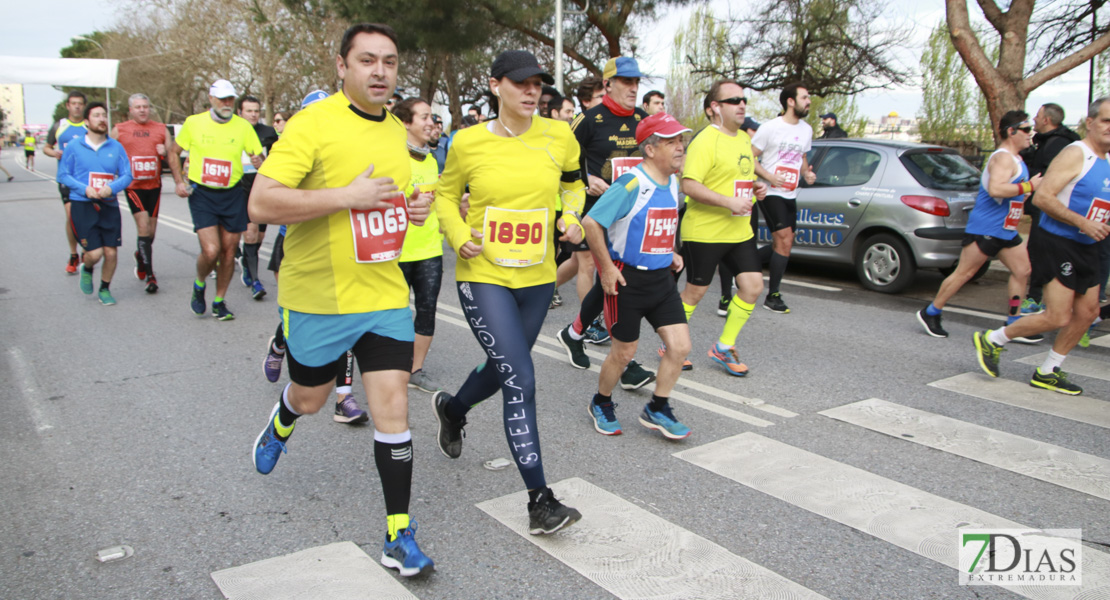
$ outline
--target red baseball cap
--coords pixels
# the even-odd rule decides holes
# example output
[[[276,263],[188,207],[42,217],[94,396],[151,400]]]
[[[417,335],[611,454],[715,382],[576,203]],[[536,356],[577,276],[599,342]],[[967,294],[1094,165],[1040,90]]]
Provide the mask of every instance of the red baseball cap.
[[[684,126],[672,116],[664,112],[659,112],[640,121],[636,129],[636,133],[635,137],[637,144],[641,144],[653,134],[663,138],[670,138],[692,130]]]

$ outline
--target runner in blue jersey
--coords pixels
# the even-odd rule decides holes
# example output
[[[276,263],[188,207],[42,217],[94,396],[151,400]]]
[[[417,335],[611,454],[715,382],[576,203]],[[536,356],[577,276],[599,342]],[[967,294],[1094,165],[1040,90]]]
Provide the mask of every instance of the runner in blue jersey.
[[[1033,125],[1025,111],[1009,111],[1000,119],[999,130],[1001,141],[998,149],[989,158],[980,183],[977,200],[968,220],[963,241],[963,248],[956,269],[942,283],[932,303],[916,313],[917,319],[931,336],[941,338],[949,337],[941,324],[942,311],[947,302],[969,281],[990,258],[997,257],[1012,272],[1008,283],[1009,309],[1007,325],[1017,320],[1022,296],[1026,291],[1031,268],[1026,244],[1018,232],[1026,196],[1040,185],[1042,177],[1038,175],[1030,179],[1028,169],[1018,154],[1031,145]],[[1037,342],[1044,338],[1038,337],[1028,339],[1024,338],[1014,341]]]
[[[619,435],[622,431],[615,414],[611,393],[637,350],[641,319],[646,318],[663,340],[666,350],[661,360],[651,400],[638,417],[641,424],[671,439],[681,439],[690,435],[690,429],[674,417],[668,399],[691,347],[690,337],[685,315],[672,272],[681,270],[683,262],[675,247],[678,218],[678,181],[674,174],[682,167],[684,152],[681,134],[691,131],[665,112],[659,112],[640,121],[634,135],[644,161],[621,176],[601,195],[583,222],[604,293],[604,312],[613,344],[601,368],[597,392],[588,408],[595,430],[605,435]]]
[[[84,137],[87,132],[84,122],[84,116],[87,100],[84,93],[77,91],[72,91],[68,94],[66,102],[67,117],[55,122],[48,131],[46,142],[43,149],[44,154],[58,160],[60,164],[65,147],[70,141]],[[68,275],[77,275],[78,259],[76,247],[77,243],[71,224],[72,219],[70,207],[70,189],[59,180],[58,187],[66,214],[66,236],[70,251],[70,256],[65,269]]]
[[[998,377],[1000,354],[1006,343],[1017,338],[1058,329],[1052,349],[1043,363],[1033,374],[1030,385],[1070,395],[1082,394],[1082,387],[1070,382],[1061,366],[1068,353],[1079,341],[1098,314],[1098,255],[1095,243],[1110,235],[1110,165],[1110,97],[1103,97],[1090,104],[1086,121],[1087,137],[1066,147],[1051,163],[1032,201],[1043,211],[1040,223],[1045,240],[1040,252],[1033,257],[1053,279],[1044,283],[1045,312],[1027,316],[1003,328],[974,333],[974,340],[980,365],[992,377]]]

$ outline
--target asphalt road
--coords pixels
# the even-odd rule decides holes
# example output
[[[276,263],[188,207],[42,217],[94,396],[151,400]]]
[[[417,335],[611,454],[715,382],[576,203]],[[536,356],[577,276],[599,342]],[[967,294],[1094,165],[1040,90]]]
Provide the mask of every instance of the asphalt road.
[[[211,573],[345,540],[379,559],[385,514],[372,453],[372,428],[337,424],[326,413],[304,418],[272,475],[256,474],[248,453],[283,385],[269,383],[260,371],[266,343],[277,322],[276,287],[269,271],[262,278],[271,294],[256,302],[236,279],[227,298],[234,322],[195,317],[187,308],[197,246],[186,205],[166,183],[154,257],[161,290],[149,296],[131,274],[135,227],[125,213],[121,267],[112,286],[119,305],[106,308],[78,291],[77,278],[65,275],[64,214],[53,182],[22,170],[7,150],[2,163],[18,177],[0,185],[0,378],[0,439],[3,518],[0,524],[0,598],[223,598]],[[1010,598],[1016,594],[996,587],[960,587],[957,570],[894,538],[919,530],[910,510],[868,520],[867,511],[889,493],[882,491],[830,501],[834,508],[863,511],[862,521],[821,509],[823,489],[805,481],[785,495],[773,491],[801,467],[769,467],[747,484],[678,453],[753,434],[806,452],[818,472],[838,473],[829,461],[859,470],[825,484],[834,488],[876,476],[879,486],[900,484],[927,498],[940,498],[1033,528],[1081,528],[1087,557],[1109,552],[1108,494],[1082,491],[914,442],[909,434],[888,435],[818,413],[873,398],[1017,436],[1025,445],[1052,444],[1101,459],[1094,470],[1071,469],[1064,458],[1050,470],[1106,490],[1110,449],[1105,420],[1054,416],[928,385],[954,376],[979,373],[970,335],[1002,320],[1005,278],[993,273],[957,296],[944,322],[952,337],[936,340],[924,334],[913,316],[940,284],[939,274],[924,274],[905,294],[890,296],[862,290],[850,272],[793,266],[782,291],[793,312],[781,316],[758,308],[743,332],[738,351],[752,371],[745,379],[732,378],[705,358],[724,321],[708,298],[691,319],[694,371],[685,373],[673,406],[694,434],[682,442],[667,442],[635,421],[651,389],[614,394],[625,434],[610,438],[595,434],[586,412],[597,374],[571,369],[553,336],[577,311],[572,284],[563,288],[566,305],[550,312],[535,352],[544,469],[557,494],[579,509],[562,482],[578,477],[634,507],[709,542],[716,552],[744,558],[824,597],[845,599]],[[430,577],[400,583],[417,598],[634,598],[604,578],[604,570],[580,575],[565,556],[544,551],[476,506],[523,489],[516,471],[483,469],[483,461],[508,455],[497,398],[472,411],[462,458],[452,461],[437,450],[429,394],[409,391],[416,464],[411,514],[421,523],[417,539],[438,568]],[[639,570],[644,597],[703,597],[701,592],[663,594],[666,584],[704,590],[712,560],[698,553],[673,553],[660,560],[650,537],[606,526],[605,515],[591,514],[568,532],[572,547],[633,546],[623,562]],[[483,356],[460,316],[449,250],[440,313],[427,371],[453,392]],[[1071,355],[1094,361],[1095,376],[1074,376],[1103,417],[1110,408],[1110,376],[1099,370],[1110,350],[1092,345]],[[1024,387],[1034,366],[1017,362],[1049,348],[1011,344],[1003,355],[1002,377]],[[645,325],[638,359],[655,369],[657,337]],[[121,544],[133,548],[134,556],[101,564],[96,551]],[[757,458],[709,453],[743,473]],[[1039,397],[1068,413],[1076,400],[1042,391]],[[39,154],[39,166],[49,177],[54,161]],[[785,597],[760,587],[747,597]],[[957,546],[955,529],[939,543]]]

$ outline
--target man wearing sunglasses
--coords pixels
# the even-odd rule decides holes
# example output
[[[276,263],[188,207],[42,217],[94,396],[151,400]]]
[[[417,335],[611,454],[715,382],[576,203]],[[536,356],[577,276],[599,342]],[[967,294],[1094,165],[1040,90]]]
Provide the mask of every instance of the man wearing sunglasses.
[[[708,357],[723,367],[728,374],[740,377],[748,375],[748,367],[739,361],[735,344],[763,289],[762,269],[750,220],[756,201],[765,198],[768,186],[755,180],[757,176],[770,180],[771,175],[755,162],[749,133],[740,129],[745,122],[747,102],[743,87],[736,81],[722,80],[714,83],[705,97],[703,108],[710,117],[710,126],[700,132],[690,144],[682,177],[682,190],[688,197],[686,212],[680,224],[687,283],[680,296],[688,322],[708,288],[720,263],[735,277],[738,293],[729,299],[724,328],[717,342],[708,349]]]
[[[942,283],[934,301],[917,313],[917,318],[930,336],[941,338],[949,336],[941,324],[941,312],[946,303],[967,283],[990,258],[997,257],[1011,272],[1008,287],[1010,301],[1007,325],[1018,319],[1021,296],[1026,289],[1031,269],[1027,247],[1018,231],[1026,197],[1041,184],[1041,174],[1030,177],[1029,170],[1018,154],[1032,144],[1032,124],[1027,121],[1029,115],[1023,111],[1009,111],[1001,118],[999,127],[1001,142],[997,150],[989,157],[981,179],[976,203],[968,219],[962,249],[956,269]],[[1020,338],[1013,340],[1027,343],[1041,340]]]
[[[1033,260],[1043,263],[1053,278],[1044,283],[1045,312],[1027,316],[1003,328],[975,333],[973,337],[980,365],[991,377],[998,377],[1000,354],[1007,342],[1038,333],[1058,329],[1052,348],[1042,365],[1035,370],[1029,385],[1070,395],[1082,394],[1082,388],[1070,382],[1061,367],[1068,353],[1079,341],[1098,314],[1098,255],[1096,243],[1106,239],[1110,230],[1110,97],[1101,97],[1090,105],[1086,121],[1087,137],[1064,148],[1050,166],[1034,195],[1034,202],[1041,211],[1041,252],[1032,256]]]
[[[779,289],[793,244],[797,212],[797,188],[802,178],[811,186],[817,178],[808,165],[806,153],[811,149],[813,130],[804,120],[808,115],[811,102],[808,90],[800,84],[789,84],[779,95],[784,114],[761,126],[752,140],[753,152],[772,177],[767,182],[771,187],[766,198],[759,204],[772,238],[772,244],[759,249],[761,261],[769,264],[769,290],[763,307],[775,313],[788,313],[789,309],[783,300]]]

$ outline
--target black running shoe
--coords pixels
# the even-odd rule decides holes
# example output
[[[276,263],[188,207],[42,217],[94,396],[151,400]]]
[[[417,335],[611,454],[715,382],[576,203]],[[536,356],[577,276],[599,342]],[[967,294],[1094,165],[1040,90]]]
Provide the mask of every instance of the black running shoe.
[[[1032,378],[1030,382],[1031,386],[1049,390],[1068,395],[1079,395],[1083,392],[1082,388],[1068,381],[1068,374],[1056,366],[1050,374],[1043,374],[1038,366],[1035,370]]]
[[[991,342],[988,338],[989,331],[985,331],[979,332],[974,332],[973,339],[977,352],[978,360],[981,367],[986,373],[992,377],[999,377],[999,367],[1000,353],[1006,349]]]
[[[934,316],[927,313],[927,307],[917,312],[917,319],[922,325],[930,336],[938,338],[948,338],[948,332],[944,330],[941,324],[941,315],[938,314]]]
[[[555,498],[551,489],[545,486],[541,491],[535,503],[529,501],[529,533],[533,535],[550,534],[569,526],[581,519],[581,513],[575,509],[565,506]]]
[[[591,363],[589,357],[585,354],[583,340],[574,340],[570,334],[571,324],[559,331],[556,337],[560,344],[566,351],[569,359],[573,367],[580,369],[588,369]]]
[[[790,312],[790,310],[782,299],[781,293],[774,293],[768,294],[763,305],[765,309],[769,310],[776,313],[785,314]]]
[[[461,455],[462,447],[462,441],[465,436],[464,428],[466,424],[466,419],[456,422],[449,418],[446,412],[447,403],[452,399],[452,395],[443,391],[437,391],[432,397],[434,412],[439,425],[437,439],[439,448],[443,454],[449,458],[456,459]]]
[[[719,300],[717,311],[718,316],[727,317],[729,305],[731,301],[731,298],[726,296],[722,296]]]

